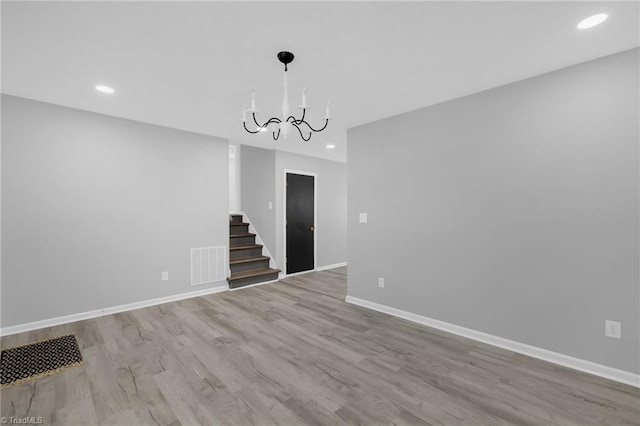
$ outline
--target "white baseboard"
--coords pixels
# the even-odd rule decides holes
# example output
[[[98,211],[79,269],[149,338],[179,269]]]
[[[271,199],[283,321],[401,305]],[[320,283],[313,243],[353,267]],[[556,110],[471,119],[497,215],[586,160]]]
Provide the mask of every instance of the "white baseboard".
[[[282,275],[280,275],[280,279],[281,279],[289,277],[293,277],[314,272],[318,272],[336,268],[340,267],[347,266],[347,262],[341,262],[343,263],[339,263],[325,266],[305,271],[290,274],[282,273]]]
[[[274,283],[279,281],[279,279],[275,279],[277,280],[272,280],[264,282],[257,283],[243,286],[242,287],[234,288],[230,288],[229,291],[235,291],[253,287]]]
[[[196,297],[221,292],[230,290],[227,283],[216,287],[147,300],[90,311],[47,319],[33,322],[0,328],[0,336],[5,336],[39,329],[74,322],[103,316],[137,309],[166,303]]]
[[[316,272],[316,269],[311,269],[305,271],[288,274],[285,273],[282,279],[285,278],[293,277],[301,275],[303,275],[311,273]]]
[[[384,313],[454,334],[529,356],[591,374],[636,387],[640,387],[640,375],[555,352],[503,338],[416,314],[351,296],[347,296],[345,301],[349,303]]]
[[[321,271],[338,268],[338,267],[342,267],[347,266],[347,262],[340,262],[342,263],[338,263],[324,266],[316,268],[316,271]]]

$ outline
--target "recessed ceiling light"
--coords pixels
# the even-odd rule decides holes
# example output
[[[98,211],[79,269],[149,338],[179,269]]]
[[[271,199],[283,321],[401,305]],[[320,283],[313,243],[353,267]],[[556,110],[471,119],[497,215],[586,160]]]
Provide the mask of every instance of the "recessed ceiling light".
[[[608,16],[606,13],[601,13],[589,17],[581,21],[577,26],[578,29],[585,29],[593,27],[600,24],[606,20]]]
[[[330,144],[326,145],[326,148],[330,149],[334,149],[335,147],[335,145],[333,144]]]
[[[100,92],[110,94],[114,93],[114,89],[108,86],[102,85],[96,85],[95,88],[97,90]]]

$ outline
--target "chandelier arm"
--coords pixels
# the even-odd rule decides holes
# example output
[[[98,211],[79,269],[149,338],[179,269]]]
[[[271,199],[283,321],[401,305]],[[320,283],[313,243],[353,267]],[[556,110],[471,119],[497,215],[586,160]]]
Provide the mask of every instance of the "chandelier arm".
[[[259,129],[255,131],[249,130],[246,125],[246,122],[243,122],[244,129],[248,132],[252,134],[256,134],[260,132],[260,130]]]
[[[280,123],[281,121],[279,118],[275,117],[270,118],[270,119],[263,124],[262,125],[258,123],[254,113],[252,113],[252,116],[255,124],[259,127],[265,127],[272,123]]]
[[[303,108],[303,112],[302,116],[299,121],[298,119],[298,124],[299,124],[305,121],[306,109],[307,108]]]
[[[325,117],[325,123],[323,127],[319,129],[315,129],[306,121],[302,121],[301,123],[305,124],[311,131],[316,132],[320,132],[324,130],[327,127],[329,119],[326,119]],[[300,124],[299,122],[298,124]]]
[[[307,142],[308,141],[310,140],[312,134],[310,132],[309,135],[306,139],[304,136],[302,132],[302,131],[298,125],[294,122],[295,123],[291,123],[298,131],[302,139]]]
[[[281,121],[280,119],[276,117],[271,117],[263,126],[263,127],[273,123],[281,123]]]
[[[274,130],[274,132],[272,132],[272,136],[275,141],[277,141],[280,135],[280,128],[278,128],[277,134]]]
[[[253,120],[256,126],[261,127],[262,127],[257,121],[255,114],[255,112],[252,113]]]
[[[294,122],[297,124],[305,123],[305,120],[304,120],[306,113],[306,109],[303,109],[303,113],[301,118],[299,119],[297,119],[293,116],[289,116],[286,121],[290,121],[290,119],[293,119],[293,123]]]

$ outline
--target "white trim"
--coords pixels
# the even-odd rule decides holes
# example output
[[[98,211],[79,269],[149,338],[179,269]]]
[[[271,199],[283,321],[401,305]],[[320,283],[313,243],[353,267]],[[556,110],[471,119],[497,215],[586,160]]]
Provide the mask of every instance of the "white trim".
[[[310,269],[312,270],[303,271],[295,273],[290,274],[286,274],[282,277],[284,278],[293,277],[301,275],[310,274],[308,273],[316,272],[316,269]]]
[[[345,302],[349,303],[391,315],[457,335],[539,359],[591,374],[636,387],[640,387],[640,375],[589,361],[507,339],[420,315],[350,296],[346,296]]]
[[[340,267],[342,267],[347,266],[347,262],[340,262],[342,263],[338,263],[324,266],[316,268],[316,271],[321,271],[333,269]]]
[[[316,271],[317,259],[317,242],[318,238],[317,215],[317,185],[318,177],[317,173],[307,172],[288,169],[283,169],[283,203],[284,207],[283,212],[283,256],[284,262],[282,270],[283,270],[286,276],[293,276],[300,273],[287,274],[287,265],[286,256],[287,252],[286,247],[287,230],[286,226],[287,198],[287,173],[310,176],[314,177],[314,234],[314,260],[313,269],[301,272],[303,273]]]
[[[113,306],[91,311],[57,317],[18,325],[0,328],[0,336],[5,336],[39,329],[104,316],[147,307],[210,294],[227,291],[229,290],[228,284],[224,284],[216,287],[152,299],[121,305]]]
[[[235,288],[229,288],[229,291],[235,291],[252,287],[260,286],[262,285],[274,283],[279,281],[279,279],[275,279],[277,280],[266,281],[268,282],[263,282],[247,285],[241,287]]]
[[[270,251],[265,243],[261,238],[256,228],[253,226],[251,221],[247,214],[243,211],[236,213],[231,214],[239,214],[243,215],[243,222],[247,218],[245,223],[249,223],[249,232],[256,234],[255,240],[256,244],[262,245],[264,250],[263,255],[268,256],[270,259],[269,263],[269,267],[273,269],[278,269],[274,256],[272,256]]]

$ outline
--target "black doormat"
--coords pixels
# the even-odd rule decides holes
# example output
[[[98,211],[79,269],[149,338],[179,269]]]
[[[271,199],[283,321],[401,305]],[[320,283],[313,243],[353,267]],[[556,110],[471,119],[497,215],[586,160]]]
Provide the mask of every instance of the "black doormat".
[[[0,373],[1,380],[0,389],[57,373],[83,364],[83,360],[74,335],[68,335],[27,345],[1,350]]]

